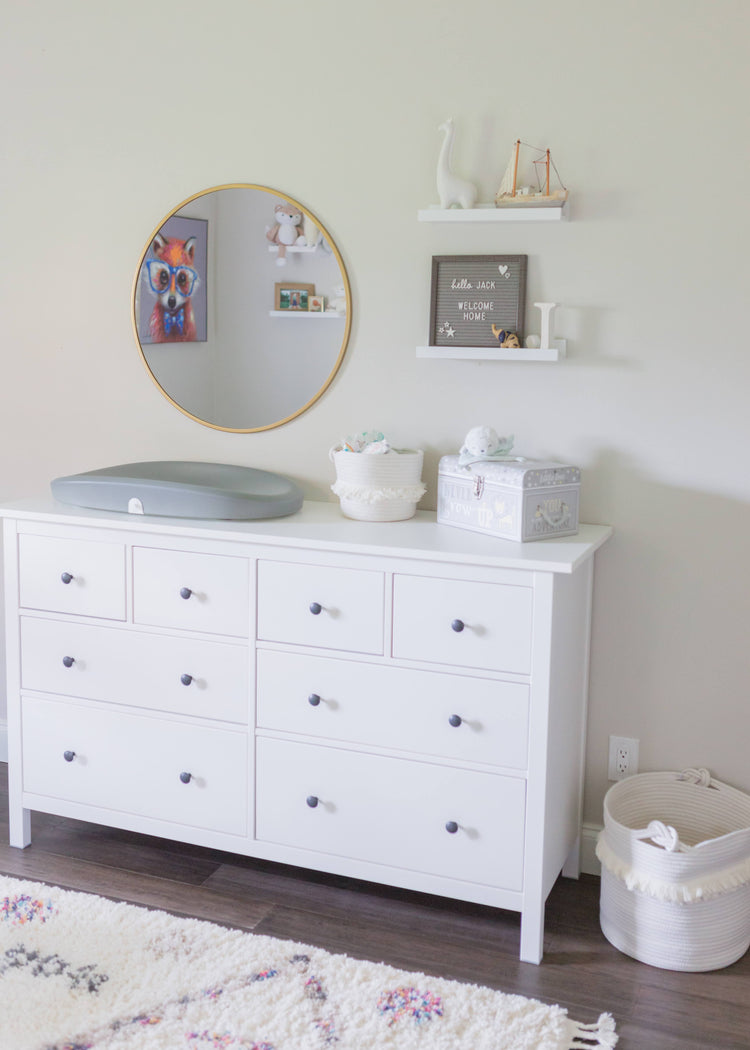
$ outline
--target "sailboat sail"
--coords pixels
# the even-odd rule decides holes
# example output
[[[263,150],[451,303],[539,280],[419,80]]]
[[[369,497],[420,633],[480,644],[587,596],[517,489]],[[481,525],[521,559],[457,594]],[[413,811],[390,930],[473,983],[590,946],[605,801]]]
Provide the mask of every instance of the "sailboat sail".
[[[516,191],[516,173],[518,169],[518,143],[515,144],[511,158],[508,162],[497,193],[498,196],[513,196]]]
[[[560,178],[551,159],[549,150],[534,150],[542,155],[541,159],[534,160],[534,165],[544,165],[545,171],[543,185],[538,192],[530,192],[530,186],[519,190],[517,184],[520,146],[523,144],[519,140],[514,145],[512,154],[495,197],[495,206],[502,207],[510,205],[541,206],[562,206],[567,199],[568,191],[562,184],[560,189],[550,191],[550,166],[554,169],[555,175]]]

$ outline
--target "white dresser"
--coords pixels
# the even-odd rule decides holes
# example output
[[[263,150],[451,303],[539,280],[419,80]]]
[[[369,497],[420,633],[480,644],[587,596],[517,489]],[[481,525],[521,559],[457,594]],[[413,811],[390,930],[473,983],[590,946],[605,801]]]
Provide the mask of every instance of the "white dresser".
[[[437,524],[427,511],[406,522],[374,524],[346,520],[335,503],[309,503],[295,516],[259,523],[190,521],[80,510],[43,498],[4,507],[11,845],[30,843],[30,810],[39,810],[296,865],[522,912],[520,958],[535,963],[541,960],[545,900],[559,872],[577,876],[594,551],[611,535],[608,526],[583,526],[576,537],[521,545]]]

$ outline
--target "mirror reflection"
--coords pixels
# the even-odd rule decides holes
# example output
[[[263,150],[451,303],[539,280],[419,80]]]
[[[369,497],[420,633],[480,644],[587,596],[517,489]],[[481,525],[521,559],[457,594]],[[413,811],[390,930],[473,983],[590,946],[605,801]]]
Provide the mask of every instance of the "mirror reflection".
[[[316,217],[291,197],[262,186],[235,184],[207,189],[179,205],[151,235],[139,263],[133,289],[133,322],[141,355],[154,381],[176,407],[201,423],[220,429],[241,432],[269,429],[297,417],[320,397],[338,371],[348,341],[351,322],[350,286],[339,251]]]

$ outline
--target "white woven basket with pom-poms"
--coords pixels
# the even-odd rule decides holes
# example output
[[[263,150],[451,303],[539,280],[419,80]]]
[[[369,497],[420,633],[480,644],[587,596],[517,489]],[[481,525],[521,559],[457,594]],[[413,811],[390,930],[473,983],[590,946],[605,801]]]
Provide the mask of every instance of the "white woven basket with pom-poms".
[[[726,967],[744,955],[750,946],[750,796],[711,777],[705,768],[680,772],[648,773],[628,778],[611,787],[604,799],[604,827],[596,847],[602,866],[600,917],[602,931],[613,946],[640,961],[666,969],[698,972]]]
[[[422,450],[391,450],[383,455],[351,452],[338,446],[331,449],[329,455],[336,469],[336,481],[330,488],[339,497],[342,513],[350,518],[367,521],[396,521],[410,518],[415,514],[417,503],[427,489],[421,481],[423,454]]]

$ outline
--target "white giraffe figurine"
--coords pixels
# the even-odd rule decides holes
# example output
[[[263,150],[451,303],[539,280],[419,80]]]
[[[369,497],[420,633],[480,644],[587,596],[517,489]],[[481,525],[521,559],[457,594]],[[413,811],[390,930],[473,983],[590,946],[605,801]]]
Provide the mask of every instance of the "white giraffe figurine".
[[[454,132],[454,123],[452,118],[448,118],[445,122],[440,125],[438,130],[444,133],[445,137],[439,155],[437,167],[437,185],[441,209],[447,209],[455,205],[467,209],[473,208],[477,198],[477,189],[472,183],[453,174],[451,170],[451,160]]]

